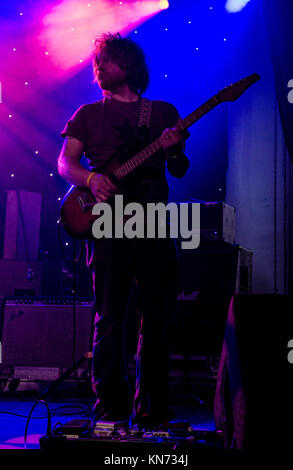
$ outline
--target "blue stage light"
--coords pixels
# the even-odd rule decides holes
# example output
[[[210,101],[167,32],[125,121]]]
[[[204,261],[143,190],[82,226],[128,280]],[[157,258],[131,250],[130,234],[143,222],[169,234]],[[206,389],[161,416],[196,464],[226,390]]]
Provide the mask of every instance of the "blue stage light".
[[[227,0],[226,3],[225,7],[226,9],[229,13],[233,13],[241,11],[247,4],[250,0]]]

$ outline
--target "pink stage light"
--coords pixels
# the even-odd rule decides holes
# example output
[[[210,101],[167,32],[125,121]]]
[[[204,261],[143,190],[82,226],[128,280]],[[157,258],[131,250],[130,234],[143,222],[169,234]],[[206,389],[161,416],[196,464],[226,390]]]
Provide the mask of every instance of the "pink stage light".
[[[169,4],[167,0],[155,1],[134,1],[130,2],[102,0],[89,0],[89,2],[82,2],[79,0],[64,0],[51,8],[43,17],[41,30],[38,36],[41,49],[46,53],[48,59],[54,67],[64,72],[81,67],[91,59],[93,41],[96,37],[105,32],[119,32],[123,35],[127,35],[141,24],[154,15],[167,8]]]
[[[93,40],[103,32],[119,32],[124,37],[141,24],[168,7],[169,3],[165,0],[157,1],[140,0],[142,1],[76,0],[49,1],[45,0],[34,4],[30,9],[24,9],[24,13],[15,20],[9,16],[1,21],[1,26],[5,34],[5,40],[0,43],[1,58],[0,85],[0,122],[2,130],[10,139],[27,149],[33,146],[53,150],[49,152],[41,152],[43,158],[50,160],[55,150],[50,148],[49,136],[43,135],[42,126],[37,124],[33,116],[42,110],[46,117],[46,127],[50,126],[50,116],[62,115],[63,107],[57,98],[55,101],[49,93],[62,82],[65,82],[90,63],[93,47]],[[32,115],[32,121],[27,120]]]

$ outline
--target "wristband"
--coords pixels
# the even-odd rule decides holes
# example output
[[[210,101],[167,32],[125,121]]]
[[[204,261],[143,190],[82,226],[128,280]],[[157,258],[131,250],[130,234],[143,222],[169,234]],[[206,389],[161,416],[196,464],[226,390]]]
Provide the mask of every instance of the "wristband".
[[[86,182],[86,186],[89,187],[90,182],[93,176],[97,174],[95,172],[91,172],[88,176]]]

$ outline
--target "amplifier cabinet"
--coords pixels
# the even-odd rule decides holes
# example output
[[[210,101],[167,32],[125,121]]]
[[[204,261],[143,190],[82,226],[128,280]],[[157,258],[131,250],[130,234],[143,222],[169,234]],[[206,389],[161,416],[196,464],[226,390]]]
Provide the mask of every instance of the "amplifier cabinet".
[[[232,295],[238,292],[251,293],[252,251],[237,245],[212,242],[201,242],[199,248],[190,252],[186,250],[181,250],[179,258],[179,288],[177,300],[177,309],[173,325],[172,353],[177,353],[213,355],[220,355],[229,305]]]
[[[200,237],[201,241],[220,241],[232,244],[235,244],[235,225],[236,209],[222,201],[218,201],[214,202],[200,202]],[[188,204],[188,221],[192,220],[192,204],[196,201],[185,201],[184,204]],[[178,203],[179,207],[183,202]]]
[[[7,299],[2,310],[2,333],[1,337],[2,357],[2,363],[12,366],[47,367],[69,368],[73,363],[74,319],[75,314],[76,333],[75,342],[75,361],[91,349],[92,318],[93,306],[92,302],[85,302],[77,301],[74,308],[72,302],[59,299],[58,301],[17,299]]]
[[[236,209],[222,201],[218,201],[216,202],[210,202],[202,203],[200,212],[201,238],[203,240],[221,240],[228,243],[235,244],[235,219]]]

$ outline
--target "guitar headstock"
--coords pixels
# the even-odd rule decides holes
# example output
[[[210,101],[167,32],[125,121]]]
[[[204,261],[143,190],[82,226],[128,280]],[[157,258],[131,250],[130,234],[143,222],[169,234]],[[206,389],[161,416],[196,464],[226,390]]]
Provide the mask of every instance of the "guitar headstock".
[[[247,77],[240,80],[231,85],[226,87],[219,92],[218,91],[217,97],[221,102],[228,101],[234,101],[238,99],[244,91],[253,84],[260,79],[260,76],[256,73],[253,74],[248,76]]]

